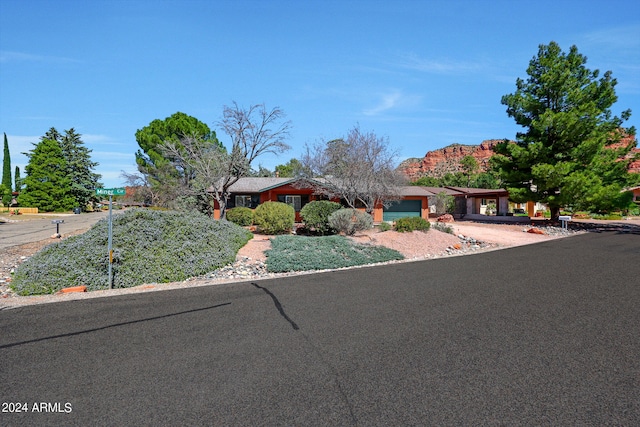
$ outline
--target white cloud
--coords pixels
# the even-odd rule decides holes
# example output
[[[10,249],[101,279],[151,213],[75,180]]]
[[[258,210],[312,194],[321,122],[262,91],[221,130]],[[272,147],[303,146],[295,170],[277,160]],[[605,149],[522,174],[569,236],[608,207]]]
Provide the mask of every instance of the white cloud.
[[[463,61],[456,61],[448,59],[437,59],[423,58],[413,53],[401,55],[399,63],[395,64],[403,68],[425,72],[439,74],[456,74],[474,72],[476,72],[486,67],[482,63]]]
[[[416,105],[421,101],[422,97],[417,95],[408,95],[398,90],[393,90],[393,91],[380,95],[378,102],[372,107],[364,110],[363,114],[367,116],[376,116],[393,109],[409,107]]]
[[[7,135],[8,144],[11,152],[12,153],[17,150],[22,151],[29,151],[33,147],[32,142],[37,144],[40,140],[40,136],[27,136],[11,135]]]
[[[624,26],[594,31],[586,34],[585,38],[587,42],[596,45],[601,45],[610,48],[622,50],[635,50],[640,48],[640,25],[632,25],[630,26]]]
[[[135,163],[135,154],[132,152],[122,153],[124,152],[108,151],[97,151],[93,150],[91,154],[92,158],[96,161],[103,161],[107,160],[116,161],[130,161]]]
[[[93,134],[82,134],[81,139],[86,143],[100,143],[109,142],[113,139],[105,135]]]
[[[65,63],[77,63],[82,62],[75,59],[64,57],[53,56],[47,55],[40,55],[22,52],[6,51],[0,51],[0,63],[31,62]]]

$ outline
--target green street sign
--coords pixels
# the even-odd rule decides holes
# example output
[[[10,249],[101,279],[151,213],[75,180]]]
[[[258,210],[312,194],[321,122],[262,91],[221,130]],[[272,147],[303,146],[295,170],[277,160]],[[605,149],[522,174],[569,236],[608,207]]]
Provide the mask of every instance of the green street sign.
[[[103,196],[114,196],[125,195],[126,193],[125,188],[97,188],[96,190],[95,188],[96,195]]]

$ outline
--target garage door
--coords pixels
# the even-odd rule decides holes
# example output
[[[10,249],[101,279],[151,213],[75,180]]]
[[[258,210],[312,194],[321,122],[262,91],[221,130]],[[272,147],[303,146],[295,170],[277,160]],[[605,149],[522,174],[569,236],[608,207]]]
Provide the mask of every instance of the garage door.
[[[399,218],[406,217],[417,217],[421,216],[421,208],[422,204],[421,200],[402,200],[404,201],[394,202],[391,206],[383,208],[383,221],[394,221]]]

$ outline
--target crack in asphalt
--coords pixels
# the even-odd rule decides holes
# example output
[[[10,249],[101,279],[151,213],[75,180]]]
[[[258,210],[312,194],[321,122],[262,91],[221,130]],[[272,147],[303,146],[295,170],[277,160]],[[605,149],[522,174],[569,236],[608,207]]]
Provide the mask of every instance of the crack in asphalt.
[[[287,315],[282,306],[282,305],[276,296],[268,289],[259,285],[254,282],[250,282],[253,286],[261,290],[271,297],[277,309],[283,318],[291,325],[294,330],[299,330],[299,326]]]
[[[354,409],[347,394],[342,386],[337,369],[326,359],[318,346],[316,346],[306,334],[300,330],[299,326],[286,314],[282,305],[276,295],[266,288],[261,286],[254,282],[250,282],[253,286],[270,296],[273,301],[276,308],[282,317],[291,325],[294,330],[299,331],[304,339],[323,365],[324,364],[331,372],[338,391],[344,403],[348,409],[352,421],[352,425],[358,425],[358,420],[354,412]]]

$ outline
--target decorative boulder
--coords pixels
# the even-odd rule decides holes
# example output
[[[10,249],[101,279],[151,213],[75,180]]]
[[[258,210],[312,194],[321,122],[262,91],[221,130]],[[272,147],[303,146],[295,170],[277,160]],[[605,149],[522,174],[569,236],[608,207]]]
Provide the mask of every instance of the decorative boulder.
[[[543,235],[546,234],[545,232],[539,229],[535,228],[531,228],[527,230],[528,233],[537,234]]]
[[[438,222],[454,222],[454,219],[452,215],[450,214],[446,214],[439,216],[437,219]]]

